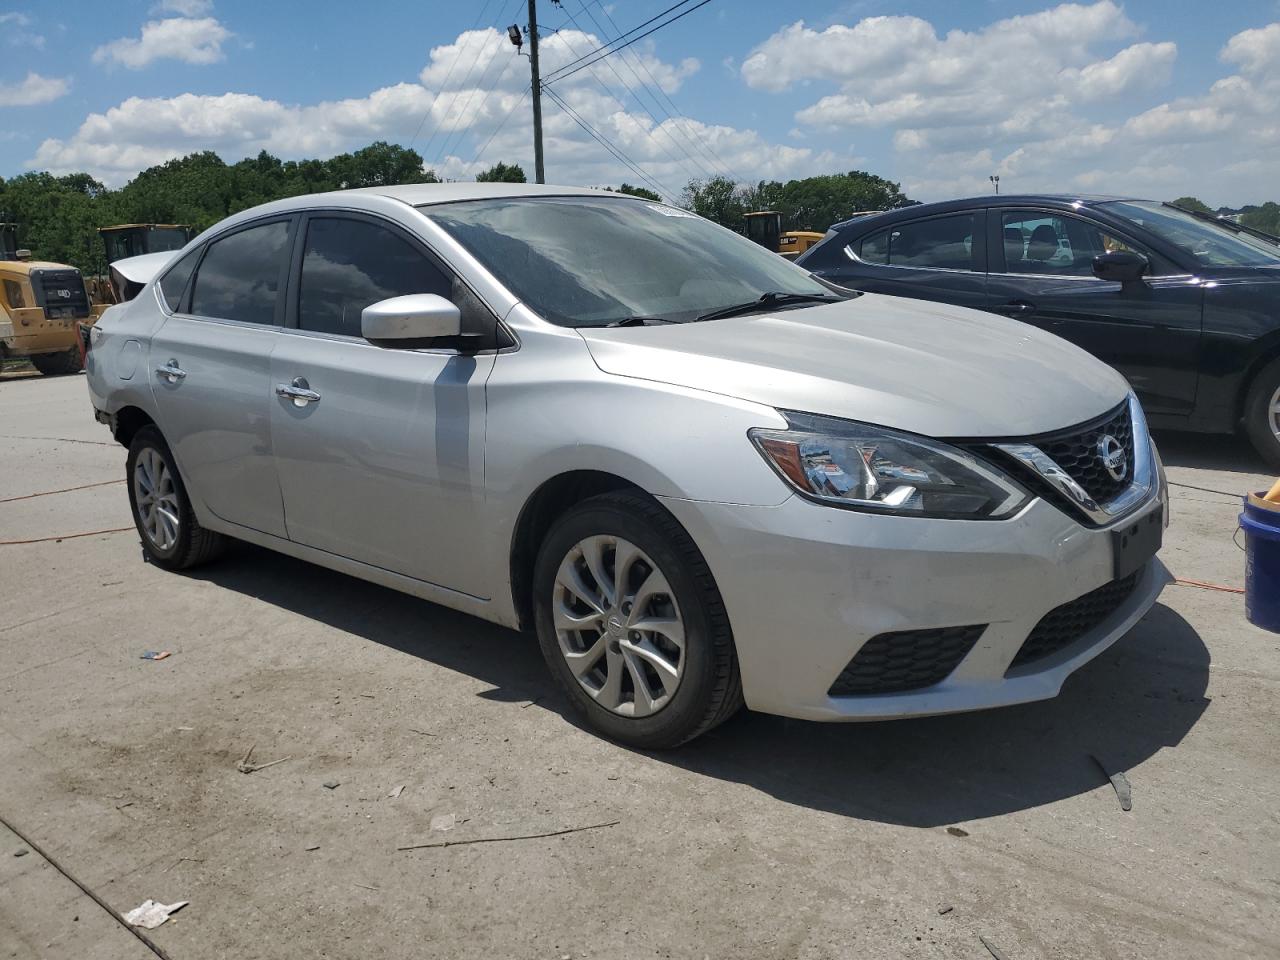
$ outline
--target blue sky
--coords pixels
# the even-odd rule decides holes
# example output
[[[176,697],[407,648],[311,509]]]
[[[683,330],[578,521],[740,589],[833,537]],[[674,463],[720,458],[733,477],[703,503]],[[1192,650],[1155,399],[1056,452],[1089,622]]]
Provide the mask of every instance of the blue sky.
[[[554,102],[546,100],[548,180],[599,184],[647,178],[674,196],[689,178],[725,171],[740,180],[779,179],[858,167],[902,182],[910,195],[927,200],[981,191],[995,172],[1005,189],[1136,193],[1165,199],[1191,192],[1216,205],[1280,199],[1280,3],[1047,2],[774,2],[714,0],[653,37],[552,87],[569,108],[628,159],[617,161]],[[231,161],[264,149],[286,157],[331,155],[381,138],[414,145],[442,175],[464,180],[497,159],[519,162],[531,171],[527,64],[495,29],[526,20],[526,0],[451,2],[395,0],[363,5],[231,0],[126,0],[112,4],[0,0],[0,177],[35,169],[84,170],[118,185],[146,166],[196,149],[214,149]],[[551,70],[669,6],[673,0],[539,0],[545,55]]]

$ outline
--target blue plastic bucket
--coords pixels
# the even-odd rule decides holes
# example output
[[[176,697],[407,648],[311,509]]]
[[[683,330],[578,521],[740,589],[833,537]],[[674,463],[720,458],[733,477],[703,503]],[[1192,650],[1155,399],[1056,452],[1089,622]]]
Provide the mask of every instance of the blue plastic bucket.
[[[1253,624],[1269,631],[1280,633],[1280,510],[1263,500],[1260,494],[1251,494],[1244,499],[1244,511],[1238,520],[1246,536],[1246,563],[1245,586],[1246,617]]]

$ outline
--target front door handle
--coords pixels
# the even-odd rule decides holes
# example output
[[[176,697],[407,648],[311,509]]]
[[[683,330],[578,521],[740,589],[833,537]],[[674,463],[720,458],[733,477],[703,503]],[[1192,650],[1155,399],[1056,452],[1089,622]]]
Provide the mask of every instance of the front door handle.
[[[168,383],[173,384],[179,382],[187,376],[186,372],[180,368],[176,359],[170,359],[167,364],[156,368],[156,372],[161,378],[166,379]]]
[[[296,377],[291,384],[277,384],[275,392],[280,397],[292,400],[295,406],[301,408],[312,402],[318,402],[321,398],[319,393],[311,389],[307,380],[302,377]]]
[[[996,307],[996,310],[1001,313],[1012,316],[1021,316],[1033,313],[1036,310],[1034,304],[1026,301],[1011,301]]]

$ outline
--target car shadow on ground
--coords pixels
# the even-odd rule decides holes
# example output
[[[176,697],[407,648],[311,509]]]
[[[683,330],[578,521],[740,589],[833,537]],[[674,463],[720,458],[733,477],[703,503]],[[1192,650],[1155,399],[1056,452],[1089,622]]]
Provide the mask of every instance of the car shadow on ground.
[[[1069,679],[1058,699],[974,714],[866,724],[819,724],[745,712],[680,750],[652,754],[652,758],[707,777],[745,784],[792,804],[854,818],[921,827],[959,823],[1027,809],[1093,790],[1107,783],[1094,757],[1110,770],[1133,770],[1162,748],[1177,745],[1205,712],[1210,655],[1195,629],[1171,609],[1158,604],[1129,635]],[[250,546],[238,544],[231,557],[194,573],[197,577],[491,684],[480,696],[504,702],[533,702],[575,724],[579,722],[549,678],[535,639],[369,583]],[[1131,775],[1140,794],[1141,777]]]
[[[1222,471],[1234,473],[1272,475],[1276,471],[1266,464],[1245,438],[1233,435],[1216,435],[1160,430],[1153,432],[1161,457],[1166,466]]]

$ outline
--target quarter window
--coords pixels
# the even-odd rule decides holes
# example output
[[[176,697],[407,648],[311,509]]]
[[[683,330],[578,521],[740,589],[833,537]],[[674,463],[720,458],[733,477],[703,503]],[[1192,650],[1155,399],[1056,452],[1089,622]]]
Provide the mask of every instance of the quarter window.
[[[904,267],[962,270],[972,270],[972,244],[974,225],[974,214],[961,214],[900,224],[870,236],[860,242],[859,256],[864,262]]]
[[[1014,212],[1002,214],[1003,247],[1007,273],[1093,277],[1093,258],[1104,253],[1134,250],[1129,244],[1092,223],[1072,217],[1050,215],[1040,212]]]
[[[191,312],[196,315],[261,324],[274,324],[289,247],[290,226],[286,220],[271,223],[243,230],[211,243],[197,273],[193,290]]]
[[[300,329],[360,337],[361,333],[361,314],[364,308],[381,300],[403,295],[433,293],[449,298],[451,294],[451,280],[411,243],[387,229],[362,220],[314,217],[308,223],[299,291],[299,325]]]
[[[180,309],[182,296],[201,252],[199,248],[189,253],[176,263],[161,279],[159,283],[161,293],[170,311],[175,312]]]

